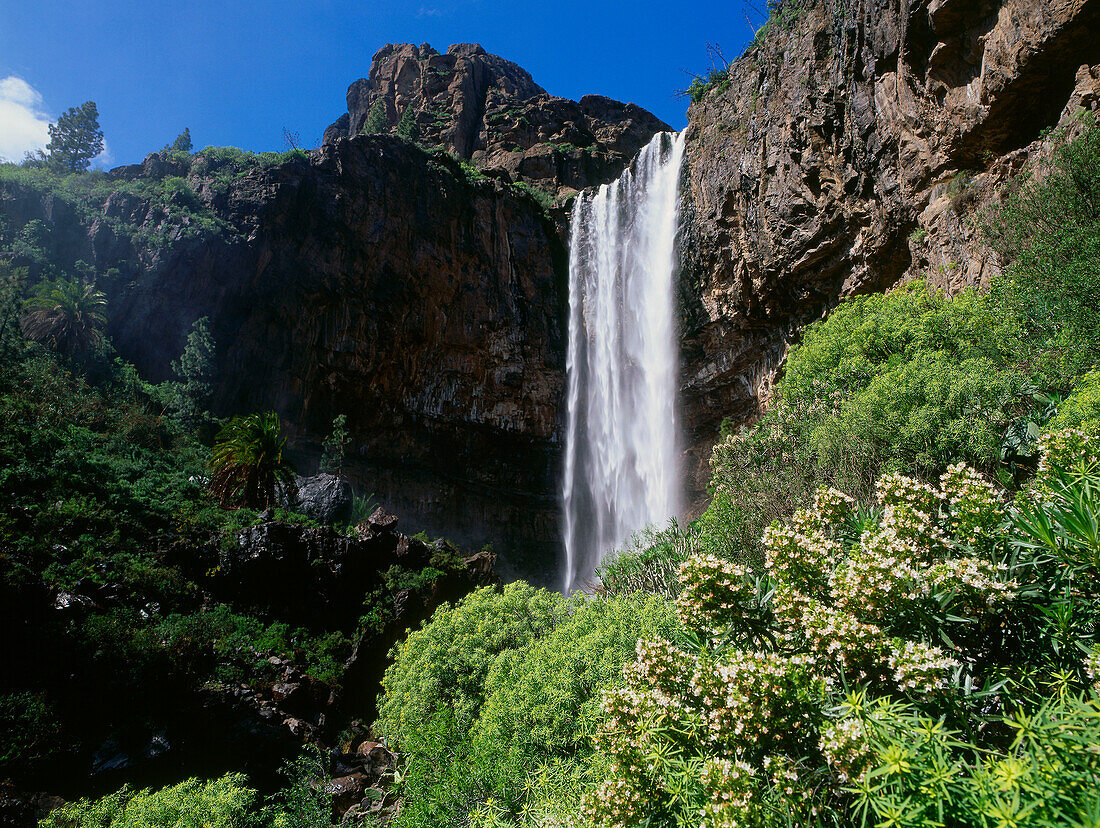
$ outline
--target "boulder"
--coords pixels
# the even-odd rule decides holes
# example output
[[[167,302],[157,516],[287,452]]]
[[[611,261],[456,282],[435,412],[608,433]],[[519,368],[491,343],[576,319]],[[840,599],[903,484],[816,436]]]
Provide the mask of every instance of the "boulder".
[[[323,473],[308,477],[296,477],[293,493],[282,498],[286,507],[308,516],[325,525],[347,523],[350,518],[353,501],[353,493],[351,485],[345,478],[332,474]]]
[[[366,786],[367,778],[363,773],[355,773],[346,776],[335,778],[327,782],[323,788],[324,792],[331,797],[334,818],[338,820],[353,806],[359,804],[363,797]]]

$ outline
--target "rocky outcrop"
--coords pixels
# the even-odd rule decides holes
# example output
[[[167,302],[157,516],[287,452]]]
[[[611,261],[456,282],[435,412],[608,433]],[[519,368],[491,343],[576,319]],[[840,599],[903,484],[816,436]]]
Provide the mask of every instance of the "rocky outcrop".
[[[340,476],[327,473],[322,473],[308,477],[297,476],[292,485],[280,491],[280,503],[287,508],[310,517],[322,524],[329,525],[349,522],[354,499],[353,488],[348,480]]]
[[[1100,62],[1100,2],[1092,0],[886,0],[787,0],[775,12],[764,33],[729,70],[727,81],[716,85],[691,107],[686,166],[683,299],[685,420],[690,434],[697,492],[709,477],[705,461],[722,417],[746,421],[754,416],[798,327],[815,319],[844,296],[885,289],[903,279],[923,275],[949,289],[985,282],[998,267],[974,219],[1006,180],[1048,150],[1041,133],[1060,123],[1071,124],[1077,109],[1096,106],[1096,70],[1088,68]]]
[[[305,527],[271,519],[270,513],[263,513],[260,522],[237,533],[237,543],[219,550],[214,589],[222,599],[298,625],[354,632],[370,591],[384,587],[386,572],[393,567],[415,575],[431,565],[438,571],[428,592],[421,594],[422,603],[433,608],[442,600],[456,600],[477,587],[497,583],[492,552],[462,557],[457,549],[442,539],[430,542],[398,532],[397,519],[379,507],[369,519],[347,534],[328,527]],[[409,589],[399,588],[395,596],[401,630],[422,620],[408,621]],[[378,652],[372,654],[378,662],[385,661]]]
[[[671,128],[640,107],[589,94],[577,102],[550,95],[523,69],[510,61],[488,53],[477,44],[455,44],[443,55],[427,45],[393,44],[383,47],[373,58],[368,78],[357,80],[347,89],[348,112],[325,131],[324,143],[364,133],[395,133],[416,141],[428,148],[445,150],[504,180],[529,182],[559,195],[616,179],[632,158],[657,133]]]

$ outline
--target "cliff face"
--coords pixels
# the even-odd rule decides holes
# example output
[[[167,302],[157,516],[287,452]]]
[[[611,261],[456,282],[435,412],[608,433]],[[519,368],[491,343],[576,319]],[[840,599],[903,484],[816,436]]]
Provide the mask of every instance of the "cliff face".
[[[16,230],[35,218],[46,226],[59,260],[91,264],[110,300],[109,332],[117,349],[153,381],[171,378],[170,361],[178,357],[194,319],[209,315],[217,349],[216,413],[226,414],[275,409],[288,427],[294,453],[304,471],[310,471],[336,414],[346,414],[352,452],[346,473],[388,508],[406,513],[409,524],[474,548],[491,541],[502,554],[502,571],[535,577],[553,570],[557,551],[556,464],[564,363],[564,278],[566,255],[555,224],[532,197],[494,180],[470,180],[456,162],[444,155],[431,156],[409,143],[382,135],[337,140],[311,155],[268,167],[256,166],[226,183],[201,153],[184,163],[153,155],[141,169],[121,170],[115,191],[78,209],[60,197],[10,185],[0,188],[0,208]],[[188,213],[142,193],[182,175],[197,202]]]
[[[217,347],[216,413],[226,415],[274,408],[287,426],[292,451],[303,471],[312,472],[335,415],[346,414],[352,452],[344,472],[382,504],[407,516],[409,524],[474,549],[493,542],[502,574],[552,580],[560,545],[557,509],[564,365],[567,256],[562,211],[550,217],[539,194],[514,182],[533,182],[556,193],[613,179],[664,124],[636,106],[590,95],[578,103],[550,96],[521,68],[472,45],[454,46],[445,54],[406,45],[385,47],[376,55],[369,77],[348,89],[349,112],[330,128],[320,149],[287,157],[254,156],[223,148],[187,154],[159,152],[86,190],[67,184],[45,189],[32,178],[0,182],[0,250],[28,231],[28,221],[40,221],[41,244],[64,271],[77,272],[86,263],[110,299],[110,335],[119,352],[154,382],[169,378],[194,320],[208,315]]]
[[[597,95],[586,95],[578,102],[550,95],[520,66],[485,51],[477,44],[456,44],[442,55],[427,45],[402,44],[385,46],[374,56],[368,78],[357,80],[347,89],[348,112],[325,131],[324,143],[364,133],[394,133],[413,136],[427,147],[443,149],[506,181],[526,181],[561,195],[613,180],[654,134],[671,128],[635,104],[625,104]]]
[[[1006,180],[1049,150],[1042,133],[1060,123],[1070,128],[1080,107],[1096,108],[1100,57],[1100,1],[1078,0],[790,0],[775,11],[765,33],[689,111],[690,129],[686,160],[683,299],[685,417],[694,461],[696,492],[706,484],[708,454],[721,418],[752,419],[798,326],[813,321],[844,296],[885,289],[903,279],[924,275],[934,284],[950,289],[983,284],[998,269],[994,255],[984,246],[977,216]]]

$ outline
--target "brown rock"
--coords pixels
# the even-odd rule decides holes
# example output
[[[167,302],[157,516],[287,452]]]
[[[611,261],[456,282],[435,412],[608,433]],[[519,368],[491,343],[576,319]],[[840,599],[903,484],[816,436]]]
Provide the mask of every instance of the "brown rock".
[[[713,91],[691,106],[686,165],[687,191],[684,267],[684,419],[689,432],[696,493],[701,493],[710,471],[705,461],[724,416],[745,422],[756,416],[798,327],[819,317],[843,297],[883,289],[919,274],[948,289],[984,284],[999,269],[973,218],[1010,176],[1047,151],[1039,135],[1080,106],[1095,106],[1098,74],[1085,66],[1100,63],[1100,2],[1093,0],[929,0],[898,4],[874,2],[852,7],[817,0],[801,4],[789,29],[777,26],[730,68],[727,88]]]
[[[379,506],[372,513],[367,520],[367,524],[370,529],[377,532],[395,531],[399,520],[396,516],[386,512],[384,508]]]
[[[487,173],[535,184],[557,194],[615,180],[632,158],[656,133],[671,128],[640,107],[589,94],[577,102],[549,95],[524,69],[509,61],[488,53],[477,44],[455,44],[442,55],[428,45],[393,44],[383,47],[373,58],[368,78],[353,82],[347,93],[348,112],[325,131],[325,144],[372,129],[387,133],[415,132],[415,140],[425,147],[442,149],[475,163]]]
[[[333,817],[338,820],[353,806],[361,803],[367,784],[366,776],[359,772],[349,775],[333,779],[326,783],[322,790],[332,798]]]

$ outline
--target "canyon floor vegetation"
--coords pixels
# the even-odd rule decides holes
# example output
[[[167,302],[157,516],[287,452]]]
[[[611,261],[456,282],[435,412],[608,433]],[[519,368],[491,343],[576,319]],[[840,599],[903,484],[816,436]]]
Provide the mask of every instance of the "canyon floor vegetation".
[[[1087,122],[1080,136],[1063,144],[1045,176],[1018,182],[999,208],[983,216],[989,238],[1011,265],[989,291],[944,295],[919,282],[847,301],[806,331],[791,352],[769,408],[757,425],[727,434],[714,451],[711,506],[691,527],[651,531],[604,567],[596,594],[568,600],[520,585],[476,595],[437,615],[393,653],[377,726],[407,760],[399,825],[701,825],[1095,825],[1100,811],[1100,765],[1091,747],[1100,736],[1096,625],[1100,615],[1100,434],[1097,430],[1095,304],[1082,300],[1100,287],[1100,129]]]
[[[120,788],[105,774],[99,791],[50,812],[45,827],[317,828],[334,824],[332,765],[352,745],[397,752],[399,760],[355,807],[357,824],[453,828],[890,826],[894,828],[1098,826],[1100,818],[1100,126],[1085,119],[1043,170],[1019,177],[980,221],[1006,269],[987,289],[946,295],[920,280],[844,302],[804,329],[758,422],[725,430],[713,453],[709,507],[690,525],[651,528],[605,564],[593,592],[567,597],[520,582],[463,590],[411,631],[392,628],[394,607],[413,593],[438,595],[461,561],[445,543],[402,538],[425,553],[418,565],[379,572],[335,617],[312,614],[314,606],[236,592],[223,570],[251,531],[272,521],[351,544],[355,527],[326,528],[277,504],[290,478],[278,417],[261,413],[219,422],[209,412],[202,354],[213,346],[199,319],[172,383],[153,387],[115,355],[102,329],[106,309],[87,274],[58,272],[41,254],[32,228],[0,275],[0,615],[10,634],[0,646],[0,729],[20,736],[0,746],[0,777],[31,786],[107,744],[146,744],[151,731],[207,726],[212,695],[233,685],[238,698],[263,691],[339,698],[359,648],[392,644],[378,699],[344,701],[372,721],[348,720],[329,758],[306,752],[285,767],[280,781],[238,772],[237,756],[217,754],[190,779],[154,777]],[[238,170],[263,160],[211,153],[202,163]],[[165,196],[165,211],[190,209],[180,189]],[[341,453],[340,421],[325,451]],[[295,690],[281,677],[294,664]]]

